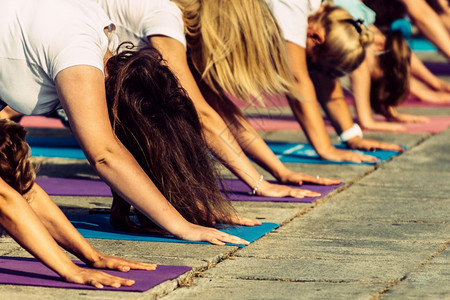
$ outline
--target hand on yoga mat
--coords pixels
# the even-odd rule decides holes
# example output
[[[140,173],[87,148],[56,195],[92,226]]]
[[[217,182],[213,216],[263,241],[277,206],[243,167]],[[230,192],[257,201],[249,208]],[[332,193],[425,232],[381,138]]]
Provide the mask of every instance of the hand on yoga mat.
[[[340,162],[352,162],[356,163],[371,162],[376,162],[380,160],[376,157],[359,153],[352,151],[339,149],[335,147],[330,147],[329,151],[320,153],[320,158],[323,160],[333,161]],[[361,148],[355,147],[357,148],[350,147],[357,150]],[[356,143],[355,146],[359,146]],[[352,138],[349,142],[353,140]]]
[[[99,269],[105,269],[116,270],[124,272],[128,272],[132,269],[139,270],[149,270],[149,271],[157,269],[157,264],[145,263],[139,262],[126,260],[118,257],[101,254],[99,252],[99,257],[93,261],[88,263],[90,266]]]
[[[230,217],[230,224],[236,225],[249,226],[261,225],[262,223],[259,221],[252,219],[244,217],[241,217],[234,215]]]
[[[381,121],[376,121],[372,119],[373,120],[364,122],[360,122],[361,127],[366,130],[384,131],[395,132],[404,132],[407,130],[405,126],[401,124],[389,122]]]
[[[114,276],[98,270],[87,269],[78,267],[74,265],[74,269],[69,271],[69,274],[63,276],[66,281],[74,283],[91,285],[98,288],[102,288],[105,286],[109,286],[113,287],[118,288],[122,286],[131,286],[136,282],[133,280]]]
[[[290,186],[274,184],[264,180],[258,190],[256,191],[256,195],[260,196],[269,197],[292,197],[296,198],[313,197],[318,197],[322,195],[319,193],[308,190],[290,187]]]
[[[429,123],[430,121],[430,119],[424,116],[420,116],[408,114],[401,114],[399,113],[394,116],[387,118],[392,122],[411,123]]]
[[[395,151],[404,152],[404,148],[398,145],[386,143],[375,140],[360,138],[359,136],[347,141],[347,146],[352,149],[356,149],[368,151],[383,150],[390,150]]]
[[[215,245],[225,245],[225,243],[229,243],[239,245],[243,244],[244,245],[249,245],[249,242],[245,240],[240,238],[220,231],[214,228],[202,226],[190,223],[186,227],[185,225],[183,233],[176,234],[177,237],[184,240],[197,241],[205,241]]]
[[[336,179],[331,179],[317,176],[313,176],[306,174],[296,172],[289,170],[288,170],[282,174],[278,179],[279,183],[290,185],[301,185],[304,183],[309,183],[321,185],[333,185],[340,184],[342,180]]]

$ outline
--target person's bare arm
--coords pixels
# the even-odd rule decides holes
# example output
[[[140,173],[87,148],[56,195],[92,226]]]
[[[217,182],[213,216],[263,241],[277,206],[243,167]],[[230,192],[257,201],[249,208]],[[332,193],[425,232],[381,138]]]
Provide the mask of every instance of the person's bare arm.
[[[356,70],[352,72],[350,76],[351,82],[351,90],[353,94],[357,116],[360,125],[365,129],[388,131],[405,131],[406,129],[403,125],[386,122],[376,121],[373,117],[372,109],[370,103],[370,94],[371,82],[369,66],[365,60]]]
[[[294,176],[279,160],[268,147],[267,145],[246,121],[244,117],[240,114],[243,127],[237,125],[235,119],[227,118],[227,110],[233,114],[238,112],[232,103],[214,93],[204,84],[201,90],[188,65],[185,47],[179,42],[169,37],[153,36],[149,38],[153,46],[161,52],[168,65],[180,81],[181,86],[185,89],[192,100],[199,115],[208,145],[221,162],[231,170],[234,174],[245,182],[252,188],[256,186],[260,178],[260,174],[254,167],[246,156],[247,153],[283,183],[298,184],[302,182],[298,175]],[[317,194],[308,191],[270,184],[265,179],[258,189],[257,194],[263,196],[286,196],[303,197]],[[321,184],[329,184],[325,178],[319,180],[311,176],[301,177],[306,181],[311,181]],[[219,109],[218,100],[221,107],[226,106],[226,109]],[[208,103],[203,95],[207,93]],[[214,109],[209,103],[216,103]],[[288,181],[289,176],[296,179]]]
[[[408,14],[412,19],[414,23],[425,37],[431,42],[448,58],[450,58],[450,35],[436,13],[428,4],[425,0],[402,0],[406,6]]]
[[[350,151],[338,149],[332,145],[329,135],[326,131],[324,122],[320,110],[314,86],[309,74],[307,67],[305,48],[290,42],[286,42],[287,49],[290,61],[290,67],[295,79],[295,86],[298,91],[305,100],[304,102],[288,97],[294,115],[302,127],[308,139],[321,158],[334,161],[369,162],[378,160],[375,157],[364,155]],[[349,125],[348,128],[341,128],[345,130],[349,128],[353,125]]]
[[[74,264],[69,258],[61,249],[52,237],[28,203],[21,195],[7,184],[4,180],[0,178],[0,223],[10,236],[29,252],[47,266],[58,274],[67,281],[76,283],[92,285],[101,288],[105,285],[117,287],[124,285],[128,286],[132,285],[134,281],[113,276],[100,271],[81,268]]]
[[[60,209],[51,199],[45,191],[39,185],[35,184],[28,194],[30,197],[29,202],[31,207],[47,230],[58,244],[90,266],[103,269],[114,269],[125,272],[134,269],[152,270],[156,269],[156,265],[147,263],[142,263],[130,261],[100,253],[91,246],[88,242],[75,228]]]
[[[209,228],[193,224],[184,219],[159,191],[127,149],[123,146],[115,135],[110,124],[107,109],[103,74],[99,69],[89,66],[80,65],[65,69],[58,73],[55,80],[58,93],[61,103],[68,117],[73,132],[80,144],[88,160],[103,180],[120,195],[154,222],[167,231],[182,239],[208,241],[214,244],[222,245],[226,242],[238,244],[249,243],[241,239],[219,231],[213,228]]]
[[[437,91],[445,92],[450,93],[450,83],[444,81],[439,78],[432,73],[413,52],[411,55],[411,75],[418,80],[419,80],[425,84],[430,88]]]
[[[325,75],[321,74],[315,74],[313,78],[314,82],[317,82],[318,97],[324,102],[324,108],[339,134],[351,127],[350,123],[352,119],[350,113],[348,106],[345,101],[343,91],[340,83],[336,80],[329,78]],[[371,151],[377,149],[386,150],[403,151],[403,148],[397,145],[382,142],[375,140],[363,138],[359,136],[356,136],[346,141],[347,147],[354,149],[359,149]]]

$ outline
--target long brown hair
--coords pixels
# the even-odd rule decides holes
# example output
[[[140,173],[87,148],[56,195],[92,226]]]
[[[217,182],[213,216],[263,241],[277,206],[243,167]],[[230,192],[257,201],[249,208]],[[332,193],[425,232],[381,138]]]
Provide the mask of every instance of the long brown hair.
[[[193,104],[169,69],[156,49],[148,47],[134,52],[128,48],[108,60],[106,86],[108,106],[112,126],[117,136],[133,155],[144,170],[168,201],[190,222],[211,227],[217,222],[226,222],[232,208],[230,202],[222,197],[218,185],[216,172],[204,139],[199,119]],[[130,221],[128,214],[130,206],[118,195],[114,193],[112,224],[121,229],[139,231],[139,225]],[[137,211],[141,225],[152,227],[152,222]]]
[[[0,122],[0,177],[10,186],[22,195],[27,194],[31,189],[35,181],[35,168],[30,159],[30,148],[27,142],[25,141],[26,131],[21,125],[13,121],[2,119]]]
[[[410,65],[411,51],[401,32],[395,31],[393,32],[386,32],[386,38],[385,53],[378,56],[379,66],[383,73],[382,78],[372,78],[371,83],[371,106],[376,112],[384,115],[388,115],[388,108],[400,105],[405,99],[409,93],[410,87]]]

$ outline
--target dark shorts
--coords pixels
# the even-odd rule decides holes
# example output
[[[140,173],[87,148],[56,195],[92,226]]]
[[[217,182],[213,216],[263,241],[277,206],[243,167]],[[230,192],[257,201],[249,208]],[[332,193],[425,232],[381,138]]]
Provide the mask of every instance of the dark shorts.
[[[4,101],[0,99],[0,111],[2,111],[7,105]]]

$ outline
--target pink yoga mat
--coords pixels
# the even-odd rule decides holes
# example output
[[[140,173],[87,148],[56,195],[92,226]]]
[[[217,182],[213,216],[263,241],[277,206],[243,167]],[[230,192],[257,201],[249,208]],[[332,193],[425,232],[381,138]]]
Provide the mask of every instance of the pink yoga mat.
[[[77,179],[48,177],[40,177],[35,180],[49,195],[66,196],[90,196],[109,197],[113,196],[109,188],[103,181],[91,179]],[[323,197],[343,184],[328,186],[305,184],[298,188],[306,189],[321,193],[321,196],[317,197],[294,198],[290,197],[265,197],[250,195],[250,188],[241,181],[233,179],[223,180],[224,187],[227,192],[229,198],[233,201],[247,201],[270,202],[296,202],[311,203]]]
[[[33,258],[7,257],[0,257],[0,284],[20,285],[77,289],[91,289],[100,290],[92,286],[65,282],[57,274],[40,262]],[[102,290],[141,292],[148,290],[165,281],[174,279],[190,270],[192,267],[182,266],[158,265],[156,271],[132,270],[125,272],[106,270],[101,270],[112,275],[135,280],[135,284],[130,287],[126,287],[114,288],[105,286]],[[86,269],[86,267],[81,261],[73,261],[78,265]]]
[[[422,101],[415,97],[411,95],[405,100],[405,102],[401,104],[401,106],[410,107],[450,107],[450,103],[434,103],[430,102]]]
[[[65,128],[65,127],[59,119],[55,118],[50,118],[42,116],[25,116],[21,119],[20,123],[22,126],[32,128]]]
[[[435,103],[423,101],[419,100],[418,98],[410,94],[406,99],[400,106],[411,107],[450,107],[450,103]],[[346,102],[349,106],[353,106],[354,105],[354,101],[351,95],[346,95]]]
[[[249,121],[256,130],[266,131],[289,130],[301,130],[300,126],[293,116],[276,116],[278,117],[266,116],[262,117],[258,116],[256,117],[249,117]],[[423,123],[403,124],[406,128],[406,133],[438,133],[443,131],[450,127],[450,116],[426,116],[430,119],[430,123]],[[326,127],[328,131],[334,131],[334,129],[331,125],[329,121],[325,121]],[[383,116],[374,116],[375,120],[383,120]],[[371,131],[369,130],[363,130],[366,131]]]

